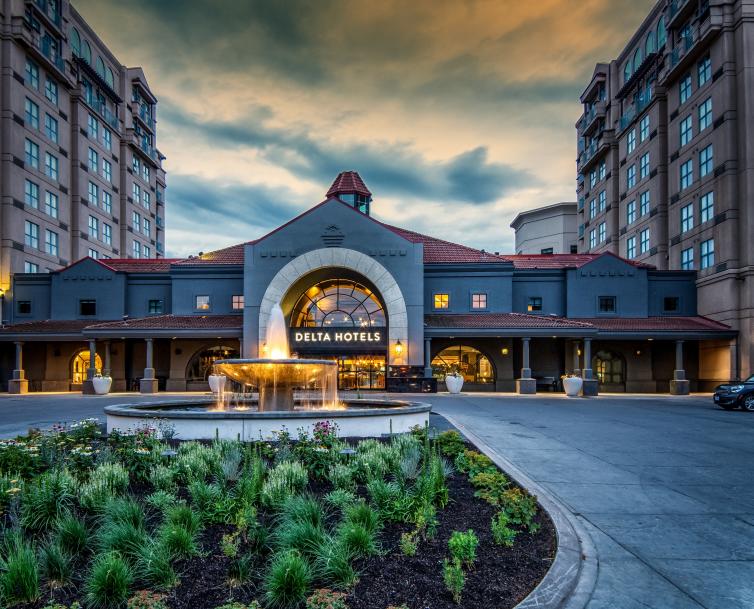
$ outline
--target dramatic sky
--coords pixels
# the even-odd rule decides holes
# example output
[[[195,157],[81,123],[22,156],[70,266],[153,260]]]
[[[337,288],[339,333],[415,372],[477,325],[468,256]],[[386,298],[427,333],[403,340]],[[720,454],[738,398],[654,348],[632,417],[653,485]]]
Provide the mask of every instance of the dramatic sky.
[[[320,201],[339,170],[358,170],[374,195],[373,215],[391,223],[492,251],[513,252],[512,220],[520,210],[575,198],[575,122],[580,114],[578,98],[598,61],[615,57],[655,0],[308,0],[74,0],[77,8],[124,63],[142,66],[160,102],[158,110],[158,147],[167,157],[167,254],[183,256],[255,238]]]

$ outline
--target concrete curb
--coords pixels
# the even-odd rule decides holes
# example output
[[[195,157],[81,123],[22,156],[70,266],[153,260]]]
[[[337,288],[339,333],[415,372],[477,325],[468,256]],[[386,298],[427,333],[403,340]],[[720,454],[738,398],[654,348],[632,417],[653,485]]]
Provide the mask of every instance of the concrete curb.
[[[482,439],[459,422],[452,415],[440,414],[462,433],[518,484],[537,496],[538,502],[548,513],[555,527],[557,535],[557,549],[555,559],[545,576],[533,591],[517,605],[515,609],[583,609],[590,600],[596,584],[598,568],[598,557],[596,549],[588,533],[575,516],[556,498],[547,490],[505,457],[486,444]]]

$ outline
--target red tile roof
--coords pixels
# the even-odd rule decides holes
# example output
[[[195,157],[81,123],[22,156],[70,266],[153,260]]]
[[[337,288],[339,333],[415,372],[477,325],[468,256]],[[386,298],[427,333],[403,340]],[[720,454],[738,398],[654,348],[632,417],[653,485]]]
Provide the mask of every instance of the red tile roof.
[[[87,325],[88,330],[123,329],[174,329],[178,330],[187,329],[242,329],[243,321],[242,315],[175,315],[169,314],[91,324]]]
[[[476,314],[431,314],[425,315],[425,326],[436,328],[467,328],[471,329],[478,328],[513,328],[572,329],[576,328],[593,329],[592,325],[585,321],[576,321],[564,318],[545,315],[532,315],[520,313],[478,313]]]
[[[201,254],[200,256],[191,257],[177,261],[176,264],[181,266],[188,265],[200,265],[204,264],[225,265],[242,265],[244,262],[244,249],[245,243],[240,243],[224,248]]]
[[[636,261],[621,258],[609,252],[595,254],[529,254],[507,255],[502,256],[513,263],[515,268],[526,269],[551,269],[578,268],[606,254],[613,256],[621,260],[638,268],[655,268],[655,267]]]
[[[368,196],[372,194],[366,186],[359,174],[355,171],[344,171],[337,176],[326,194],[327,198],[337,197],[340,194],[360,194]]]
[[[0,334],[37,334],[69,334],[80,333],[83,329],[91,324],[93,320],[39,320],[19,323],[0,328]]]
[[[732,327],[702,316],[663,316],[661,317],[635,318],[597,318],[579,319],[579,321],[586,322],[602,331],[625,332],[648,331],[652,332],[657,331],[678,331],[703,332],[730,331]]]
[[[386,224],[380,223],[390,230],[411,242],[423,244],[423,256],[425,264],[468,263],[503,263],[507,261],[505,257],[469,247]]]
[[[99,260],[100,263],[116,271],[131,273],[164,273],[169,272],[171,265],[182,259],[174,258],[162,258],[160,259],[113,259]]]

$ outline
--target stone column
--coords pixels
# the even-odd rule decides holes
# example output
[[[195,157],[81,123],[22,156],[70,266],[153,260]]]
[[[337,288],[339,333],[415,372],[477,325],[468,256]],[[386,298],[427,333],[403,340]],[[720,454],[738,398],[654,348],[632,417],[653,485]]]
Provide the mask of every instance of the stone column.
[[[577,376],[581,374],[580,364],[579,363],[580,359],[579,352],[579,345],[578,341],[573,341],[573,368],[572,373]]]
[[[25,377],[25,372],[23,368],[23,342],[15,342],[15,367],[13,371],[12,376],[8,383],[8,391],[12,394],[22,394],[28,392],[28,381]]]
[[[104,341],[105,351],[104,366],[102,372],[102,376],[111,376],[111,357],[110,342],[111,341],[108,340]]]
[[[144,375],[140,382],[140,392],[149,394],[158,392],[158,382],[154,375],[155,372],[153,358],[153,338],[146,338],[146,366],[144,370]]]
[[[583,381],[582,392],[582,396],[594,396],[598,395],[598,380],[592,378],[591,359],[591,338],[585,337],[583,340],[583,360],[582,377]]]
[[[433,374],[431,364],[431,338],[424,338],[424,378],[432,378]]]
[[[531,377],[530,354],[530,337],[526,337],[522,339],[522,362],[521,377],[516,382],[517,393],[522,394],[536,394],[536,380]]]
[[[243,338],[239,338],[239,356],[240,358],[244,358],[244,343]]]
[[[88,395],[94,395],[95,392],[92,380],[96,374],[96,340],[91,338],[88,342],[89,350],[89,358],[90,362],[86,372],[86,378],[82,384],[82,393]]]
[[[690,383],[686,378],[683,360],[683,340],[676,340],[675,357],[674,379],[670,381],[670,391],[671,395],[689,395]]]

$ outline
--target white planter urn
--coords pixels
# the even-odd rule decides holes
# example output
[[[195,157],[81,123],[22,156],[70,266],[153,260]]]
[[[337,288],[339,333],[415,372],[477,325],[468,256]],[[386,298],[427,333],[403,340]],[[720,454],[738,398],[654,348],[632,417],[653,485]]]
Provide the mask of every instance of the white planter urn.
[[[578,377],[566,377],[562,379],[565,392],[568,397],[577,397],[582,389],[583,383],[582,378]]]
[[[462,388],[464,381],[463,376],[447,375],[445,378],[445,382],[449,393],[454,394],[459,394]]]
[[[108,376],[101,376],[92,378],[92,383],[95,394],[100,395],[104,395],[109,393],[112,383],[112,377]]]
[[[208,376],[209,387],[212,393],[217,395],[224,393],[224,389],[227,379],[226,375],[220,375],[212,374]]]

